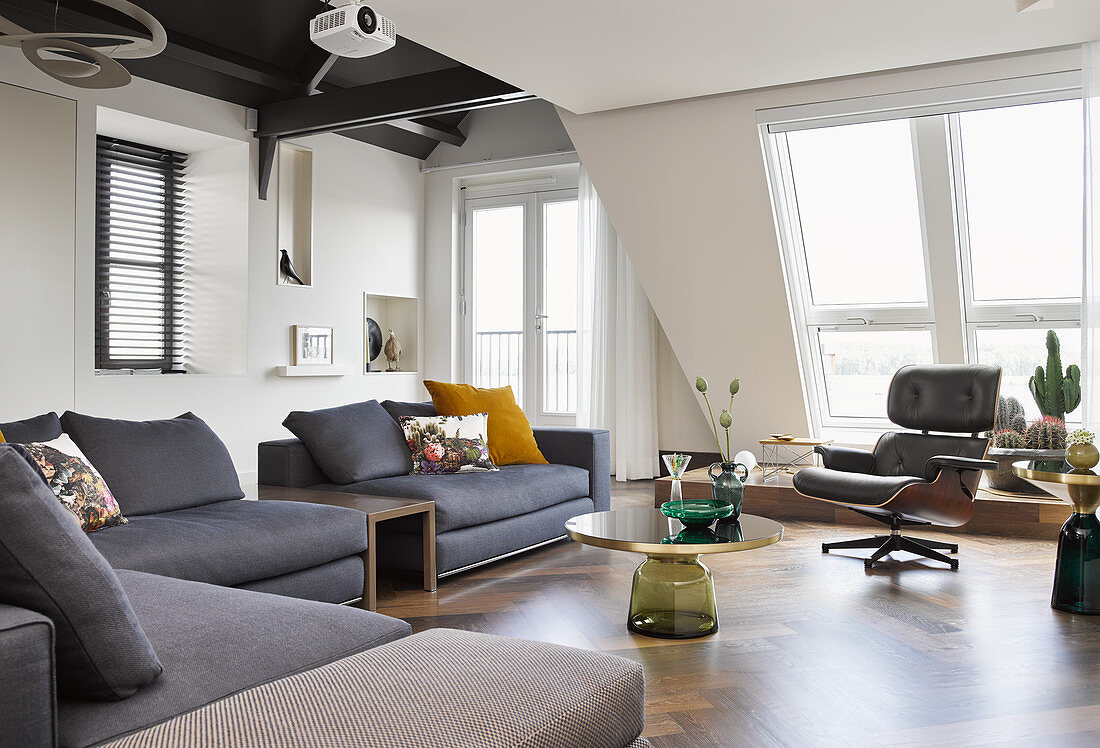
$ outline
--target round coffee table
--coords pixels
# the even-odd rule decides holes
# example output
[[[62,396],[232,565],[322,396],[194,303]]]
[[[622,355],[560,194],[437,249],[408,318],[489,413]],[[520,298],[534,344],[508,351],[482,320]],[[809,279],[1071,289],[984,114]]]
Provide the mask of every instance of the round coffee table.
[[[572,540],[599,547],[647,554],[647,558],[634,573],[627,627],[630,631],[658,638],[683,639],[705,636],[718,632],[719,624],[711,573],[699,560],[700,555],[748,550],[774,544],[782,538],[783,526],[772,520],[742,513],[738,521],[720,521],[708,530],[688,530],[677,520],[667,518],[657,509],[621,509],[585,514],[572,518],[564,525]]]
[[[1037,484],[1071,504],[1074,512],[1060,530],[1054,583],[1051,602],[1053,608],[1071,613],[1086,614],[1100,614],[1100,522],[1095,513],[1100,504],[1100,475],[1093,471],[1073,468],[1062,459],[1015,462],[1012,467],[1013,473],[1022,478]]]

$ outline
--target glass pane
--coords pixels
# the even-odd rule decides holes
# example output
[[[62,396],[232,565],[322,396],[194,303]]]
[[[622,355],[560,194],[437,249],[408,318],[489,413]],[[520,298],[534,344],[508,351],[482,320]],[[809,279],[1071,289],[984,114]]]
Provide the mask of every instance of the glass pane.
[[[1067,101],[963,113],[959,115],[974,300],[1073,299],[1081,297],[1082,236],[1083,148],[1081,101]],[[1049,268],[1048,272],[1028,272],[1028,268]]]
[[[828,411],[832,417],[887,417],[886,398],[890,382],[897,369],[906,364],[933,363],[931,331],[925,330],[897,330],[893,331],[820,331],[818,335],[824,372]]]
[[[1004,397],[1016,397],[1023,406],[1028,420],[1037,419],[1040,413],[1029,390],[1029,380],[1038,366],[1046,367],[1046,340],[1047,328],[1026,329],[976,329],[975,337],[978,362],[999,364],[1003,368],[1000,395]],[[1060,340],[1063,372],[1071,363],[1080,365],[1081,333],[1079,327],[1055,328]],[[1082,413],[1080,408],[1067,415],[1067,423],[1081,423]]]
[[[848,305],[922,303],[927,301],[926,276],[912,145],[908,120],[899,120],[790,132],[787,136],[813,303],[819,305]]]
[[[543,320],[544,359],[545,363],[543,405],[544,412],[571,413],[576,411],[577,312],[578,258],[577,201],[571,200],[544,204],[545,306],[543,313],[548,316]]]
[[[510,384],[518,403],[523,403],[522,383],[523,379],[524,259],[524,206],[517,205],[473,210],[472,219],[473,259],[473,293],[470,301],[475,342],[474,385],[481,387],[501,387]]]

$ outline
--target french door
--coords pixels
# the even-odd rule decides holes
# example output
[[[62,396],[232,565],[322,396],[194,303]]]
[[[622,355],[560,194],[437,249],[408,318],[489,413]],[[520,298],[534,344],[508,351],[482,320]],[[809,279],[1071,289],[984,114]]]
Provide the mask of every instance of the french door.
[[[533,423],[544,425],[572,425],[575,421],[577,390],[577,192],[572,189],[466,199],[464,203],[464,278],[461,301],[464,330],[464,361],[466,380],[479,387],[511,386],[518,402]]]

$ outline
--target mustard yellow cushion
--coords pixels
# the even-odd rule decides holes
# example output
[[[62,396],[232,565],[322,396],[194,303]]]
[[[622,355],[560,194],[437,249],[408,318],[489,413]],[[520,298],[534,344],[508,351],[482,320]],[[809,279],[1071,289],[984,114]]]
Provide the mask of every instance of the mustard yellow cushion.
[[[530,423],[516,401],[510,385],[500,388],[478,388],[465,384],[454,384],[425,380],[424,384],[431,396],[437,415],[455,416],[488,413],[487,438],[491,461],[496,465],[527,464],[548,464],[537,445]]]
[[[2,431],[0,431],[0,443],[6,443],[6,440],[4,436]]]

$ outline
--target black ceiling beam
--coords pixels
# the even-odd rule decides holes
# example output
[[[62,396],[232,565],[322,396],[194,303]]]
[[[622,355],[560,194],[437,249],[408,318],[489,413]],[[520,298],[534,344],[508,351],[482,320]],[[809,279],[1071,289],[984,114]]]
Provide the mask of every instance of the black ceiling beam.
[[[416,119],[536,98],[511,85],[466,66],[452,68],[272,103],[259,107],[259,115],[257,137],[272,136],[279,138],[331,132],[409,119]]]
[[[394,120],[390,125],[409,132],[427,137],[437,142],[445,142],[460,148],[466,140],[466,136],[456,127],[431,117],[403,120]]]
[[[341,131],[339,135],[417,159],[424,160],[439,145],[437,140],[413,133],[395,126],[396,122],[349,130]]]

